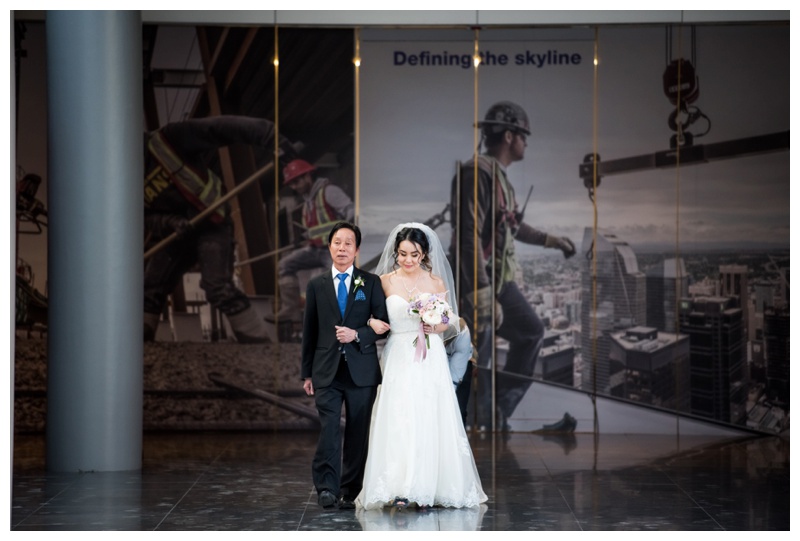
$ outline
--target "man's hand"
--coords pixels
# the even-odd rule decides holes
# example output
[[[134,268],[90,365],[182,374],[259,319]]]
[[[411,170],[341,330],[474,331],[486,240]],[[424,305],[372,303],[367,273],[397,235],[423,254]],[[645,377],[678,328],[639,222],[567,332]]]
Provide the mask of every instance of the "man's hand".
[[[300,157],[298,150],[302,149],[302,144],[299,148],[295,148],[294,143],[282,135],[279,135],[279,150],[281,153],[281,168],[293,160]]]
[[[193,228],[189,220],[182,216],[176,215],[171,215],[167,217],[168,219],[168,225],[176,235],[177,240],[184,238],[190,234]]]
[[[563,253],[565,258],[571,258],[576,252],[575,246],[569,238],[565,237],[558,237],[547,235],[545,243],[545,248],[555,248],[560,249]]]
[[[477,306],[478,310],[477,327],[477,332],[479,333],[489,329],[492,321],[492,315],[491,311],[493,302],[495,307],[495,318],[496,328],[501,327],[503,320],[503,313],[502,306],[496,300],[492,294],[491,287],[488,286],[477,290]]]
[[[312,380],[311,378],[307,378],[304,380],[303,387],[304,390],[308,396],[313,396],[314,394],[314,389],[313,385]]]
[[[357,333],[354,329],[342,326],[335,326],[336,332],[336,336],[337,340],[341,343],[349,343],[355,340]]]
[[[177,240],[183,238],[189,234],[193,228],[189,220],[182,216],[173,214],[155,214],[146,216],[145,221],[146,227],[158,238],[165,238],[175,232]]]

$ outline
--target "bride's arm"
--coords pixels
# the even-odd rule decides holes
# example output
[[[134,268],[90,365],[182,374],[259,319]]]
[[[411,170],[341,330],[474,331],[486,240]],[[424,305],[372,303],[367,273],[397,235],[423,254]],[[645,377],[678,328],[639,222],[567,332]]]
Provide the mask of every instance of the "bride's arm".
[[[367,321],[367,325],[378,335],[382,335],[390,330],[390,325],[382,320],[375,318],[371,318]]]
[[[380,319],[372,317],[367,321],[367,325],[378,335],[382,335],[390,330],[390,325],[386,322]],[[383,275],[380,277],[381,281],[381,286],[384,292],[384,296],[388,298],[390,289],[388,275]]]

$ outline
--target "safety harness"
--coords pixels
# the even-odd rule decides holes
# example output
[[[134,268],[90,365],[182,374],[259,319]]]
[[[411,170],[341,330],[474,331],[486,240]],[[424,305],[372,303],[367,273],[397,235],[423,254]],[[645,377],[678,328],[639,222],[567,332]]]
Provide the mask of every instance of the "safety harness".
[[[149,138],[148,149],[152,155],[159,163],[159,167],[149,173],[145,179],[145,207],[149,206],[167,185],[165,178],[169,178],[187,200],[199,210],[203,210],[216,201],[222,194],[222,181],[219,176],[209,169],[204,175],[182,160],[166,139],[161,132],[157,131]],[[225,219],[226,211],[223,204],[211,214],[210,219],[216,223],[220,223]]]

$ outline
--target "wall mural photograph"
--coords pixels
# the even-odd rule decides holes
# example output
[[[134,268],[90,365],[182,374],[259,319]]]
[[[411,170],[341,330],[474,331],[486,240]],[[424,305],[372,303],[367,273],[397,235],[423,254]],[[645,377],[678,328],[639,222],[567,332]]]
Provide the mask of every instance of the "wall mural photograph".
[[[145,427],[150,428],[313,428],[317,417],[312,400],[300,396],[299,359],[303,293],[308,278],[330,264],[324,221],[354,218],[352,30],[283,28],[277,44],[282,70],[275,69],[275,30],[271,27],[208,27],[144,25],[143,181],[144,253]],[[40,113],[46,100],[44,24],[26,23],[17,30],[20,86],[19,100],[18,269],[16,377],[16,428],[41,430],[44,426],[47,322],[47,178],[46,117]],[[231,388],[231,384],[262,393],[258,399]]]
[[[478,427],[491,425],[492,359],[497,363],[494,422],[501,430],[574,429],[581,398],[571,394],[559,399],[561,410],[541,404],[529,390],[532,381],[539,380],[724,423],[776,433],[788,428],[789,115],[787,33],[761,27],[700,26],[635,28],[481,31],[476,99],[471,66],[474,38],[470,32],[364,32],[362,80],[362,226],[369,231],[389,230],[396,222],[417,220],[435,225],[460,261],[462,313],[470,315],[477,300],[477,386],[474,419]],[[479,148],[473,130],[476,105]],[[481,157],[475,169],[472,155],[476,148]],[[596,78],[593,62],[596,44],[598,59]],[[472,231],[476,226],[480,240],[475,246]]]
[[[327,235],[338,220],[354,221],[364,232],[356,266],[373,272],[390,232],[402,223],[419,222],[435,231],[453,268],[458,312],[472,337],[473,354],[457,390],[467,426],[478,431],[593,431],[597,425],[597,399],[623,405],[623,413],[599,415],[604,430],[623,432],[634,423],[649,424],[654,431],[674,431],[674,417],[773,434],[789,431],[789,25],[668,25],[460,30],[144,26],[143,148],[145,404],[145,428],[313,428],[318,414],[300,384],[300,345],[307,282],[331,266]],[[46,405],[47,271],[47,136],[44,24],[17,22],[17,254],[15,430],[42,430]]]

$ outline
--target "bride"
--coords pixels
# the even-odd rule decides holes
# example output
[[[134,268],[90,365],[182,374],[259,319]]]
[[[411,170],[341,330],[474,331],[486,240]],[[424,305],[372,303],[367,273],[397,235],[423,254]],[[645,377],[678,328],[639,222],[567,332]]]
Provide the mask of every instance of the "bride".
[[[390,324],[373,318],[367,323],[380,335],[392,328],[381,358],[383,378],[373,410],[363,488],[355,501],[358,508],[373,509],[387,506],[404,507],[415,505],[424,510],[432,506],[455,507],[473,507],[487,500],[480,481],[451,380],[447,358],[441,336],[450,323],[423,324],[420,334],[421,316],[409,311],[410,301],[421,294],[441,294],[452,310],[451,324],[459,325],[452,273],[438,237],[429,227],[418,223],[399,224],[390,234],[376,271],[381,277]]]

